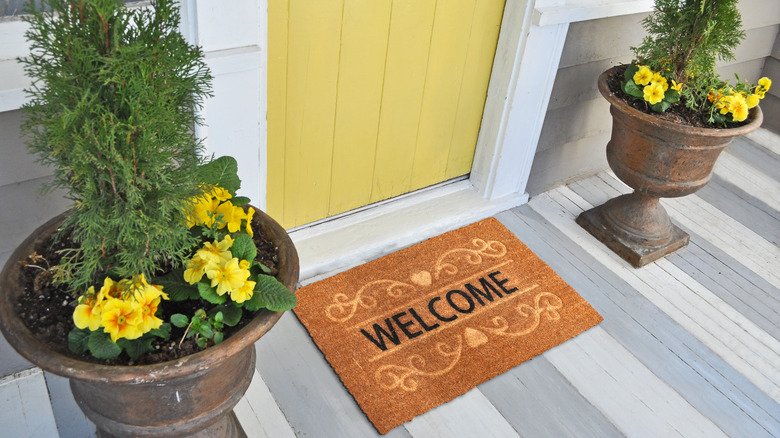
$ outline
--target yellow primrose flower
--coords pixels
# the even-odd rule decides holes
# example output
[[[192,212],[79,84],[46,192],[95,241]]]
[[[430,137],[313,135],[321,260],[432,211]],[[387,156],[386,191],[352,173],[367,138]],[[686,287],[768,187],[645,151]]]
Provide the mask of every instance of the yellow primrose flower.
[[[672,84],[671,88],[676,91],[681,92],[681,91],[683,84],[681,83],[676,83],[676,81],[672,80]]]
[[[633,78],[634,82],[638,85],[645,85],[649,84],[653,76],[653,72],[650,68],[643,66],[635,73]]]
[[[664,92],[668,91],[668,82],[666,78],[659,73],[655,73],[651,79],[651,83],[657,83],[661,85]]]
[[[103,285],[98,293],[98,297],[102,300],[104,298],[112,298],[119,299],[124,289],[123,285],[119,282],[113,281],[110,277],[105,277]]]
[[[256,282],[247,280],[245,281],[243,286],[231,292],[230,291],[230,296],[233,301],[237,303],[241,303],[252,298],[254,289]]]
[[[186,263],[187,268],[183,274],[184,279],[190,284],[198,283],[202,278],[205,273],[207,266],[212,262],[208,259],[203,257],[199,250],[190,260],[189,259]],[[228,256],[230,253],[228,250]]]
[[[731,107],[734,96],[732,95],[728,95],[722,97],[716,104],[716,108],[720,108],[720,114],[724,115],[731,112]]]
[[[196,255],[210,262],[219,264],[232,258],[232,255],[229,250],[233,244],[233,238],[227,234],[222,241],[218,242],[217,241],[211,242],[204,242],[203,247],[196,252]]]
[[[664,97],[664,91],[662,85],[658,83],[651,83],[651,84],[643,88],[644,96],[643,94],[644,99],[652,105],[662,101]]]
[[[756,94],[751,94],[747,96],[746,101],[748,108],[752,108],[758,105],[760,101],[760,97]]]
[[[73,315],[73,319],[76,327],[80,329],[89,328],[89,330],[94,331],[100,328],[102,307],[103,302],[102,295],[95,294],[94,287],[90,287],[85,295],[79,299],[79,303],[75,309]]]
[[[155,286],[149,285],[143,291],[137,298],[137,303],[140,310],[140,322],[136,325],[142,334],[149,332],[150,330],[159,328],[162,324],[163,320],[157,317],[155,314],[163,297],[162,291]]]
[[[758,86],[764,93],[770,89],[772,83],[771,79],[770,79],[766,77],[762,77],[758,82]]]
[[[247,270],[239,268],[239,259],[234,257],[229,261],[223,264],[217,265],[212,265],[206,272],[207,277],[212,280],[211,286],[216,288],[217,295],[223,295],[227,292],[232,292],[242,287],[251,273]]]
[[[239,268],[242,269],[247,270],[250,268],[251,264],[249,261],[245,260],[240,260],[239,264]]]
[[[732,119],[737,122],[740,122],[746,120],[748,115],[748,105],[745,98],[740,95],[734,95],[731,102],[730,109],[732,113]]]
[[[115,342],[120,338],[133,339],[137,339],[142,335],[137,326],[141,320],[141,311],[139,307],[134,305],[135,301],[109,300],[103,307],[101,322],[104,328],[104,332],[110,334],[111,340]]]
[[[194,204],[194,210],[195,216],[194,221],[195,225],[199,225],[203,224],[207,226],[212,226],[215,220],[217,208],[219,204],[219,200],[203,196],[198,198]]]
[[[245,214],[246,223],[246,227],[245,229],[246,233],[250,235],[250,237],[253,237],[253,230],[251,224],[253,216],[255,212],[255,211],[252,207],[248,208]]]
[[[242,208],[233,206],[232,202],[227,201],[217,207],[217,212],[223,214],[222,220],[225,222],[218,227],[222,228],[226,225],[229,232],[233,233],[238,231],[241,226],[241,222],[246,216]]]
[[[123,279],[118,282],[119,285],[122,290],[130,289],[135,290],[141,289],[149,285],[143,273],[134,276],[129,279]]]
[[[226,189],[216,186],[215,186],[212,191],[211,190],[210,196],[217,199],[220,202],[222,202],[232,198],[232,196]]]

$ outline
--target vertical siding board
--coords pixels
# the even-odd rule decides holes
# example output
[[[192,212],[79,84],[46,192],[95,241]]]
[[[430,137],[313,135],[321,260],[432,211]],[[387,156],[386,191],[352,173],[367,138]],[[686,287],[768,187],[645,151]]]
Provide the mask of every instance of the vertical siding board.
[[[335,110],[343,2],[339,0],[323,0],[312,2],[294,1],[290,3],[290,21],[288,39],[287,105],[285,167],[285,208],[283,220],[286,225],[306,223],[327,216],[329,203]]]
[[[485,103],[489,81],[505,4],[504,0],[477,0],[472,21],[472,28],[477,30],[471,32],[456,115],[445,174],[445,179],[456,177],[470,172]]]
[[[269,0],[268,7],[268,34],[272,36],[268,42],[268,86],[267,97],[268,101],[267,126],[267,158],[268,162],[267,177],[267,210],[272,217],[282,218],[284,207],[285,151],[286,147],[285,129],[286,110],[288,19],[289,0]]]
[[[475,2],[471,1],[438,1],[436,7],[436,14],[428,64],[420,123],[411,180],[413,189],[425,187],[444,180],[447,163],[463,76]]]
[[[372,203],[410,190],[411,184],[410,180],[422,101],[435,8],[435,0],[394,0],[392,6],[380,119],[376,147],[374,178],[371,197]]]
[[[368,204],[371,196],[380,108],[381,104],[390,17],[391,0],[379,0],[368,2],[361,0],[346,0],[344,6],[336,113],[331,191],[329,214],[335,214]]]

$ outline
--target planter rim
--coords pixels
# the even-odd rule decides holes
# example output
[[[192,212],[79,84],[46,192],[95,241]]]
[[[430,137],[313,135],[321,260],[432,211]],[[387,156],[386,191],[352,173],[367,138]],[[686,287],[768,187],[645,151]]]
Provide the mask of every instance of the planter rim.
[[[83,381],[143,384],[158,382],[181,376],[205,373],[212,365],[220,362],[253,344],[277,322],[284,312],[274,312],[263,309],[244,327],[221,343],[196,353],[171,361],[148,365],[106,365],[80,360],[52,350],[35,337],[15,312],[15,295],[6,290],[0,290],[0,329],[9,343],[21,355],[38,367],[58,375]],[[297,252],[288,234],[277,222],[261,210],[255,208],[255,215],[279,250],[280,271],[279,280],[295,293],[299,272]],[[0,274],[0,281],[5,285],[17,271],[14,265],[30,253],[38,236],[47,231],[53,232],[66,216],[66,211],[39,227],[19,245],[9,258]]]
[[[646,123],[656,126],[660,128],[687,134],[699,135],[713,137],[734,137],[746,134],[758,128],[763,123],[763,114],[759,105],[749,110],[748,123],[734,128],[706,128],[689,126],[663,119],[652,114],[645,113],[634,108],[610,90],[607,82],[609,77],[613,75],[616,70],[622,66],[618,65],[610,68],[599,75],[598,82],[598,88],[603,97],[610,103],[612,107],[620,111],[642,120]]]

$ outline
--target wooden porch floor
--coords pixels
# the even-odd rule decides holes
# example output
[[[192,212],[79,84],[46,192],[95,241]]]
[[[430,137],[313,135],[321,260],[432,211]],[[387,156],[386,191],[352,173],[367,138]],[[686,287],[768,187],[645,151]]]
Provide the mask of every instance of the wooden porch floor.
[[[607,172],[546,192],[522,206],[495,216],[599,311],[605,320],[598,326],[388,433],[387,437],[672,437],[780,437],[780,136],[761,130],[737,141],[720,157],[711,183],[694,195],[662,201],[675,222],[691,235],[691,245],[665,259],[638,270],[630,267],[573,222],[578,213],[629,189]],[[258,363],[254,381],[235,411],[249,437],[370,437],[379,436],[293,314],[288,312],[268,335],[257,342]],[[70,395],[66,380],[31,370],[22,378],[0,383],[0,436],[51,436],[72,437],[94,436],[94,427],[84,419]]]
[[[606,318],[600,325],[386,434],[390,437],[502,437],[625,436],[780,437],[780,137],[763,130],[735,142],[719,160],[711,183],[694,195],[662,201],[675,222],[691,235],[691,245],[675,254],[636,271],[575,224],[574,218],[582,211],[630,189],[606,172],[536,196],[527,204],[495,216],[587,300]],[[258,362],[254,383],[236,411],[249,437],[368,437],[379,436],[293,314],[289,313],[257,344]]]

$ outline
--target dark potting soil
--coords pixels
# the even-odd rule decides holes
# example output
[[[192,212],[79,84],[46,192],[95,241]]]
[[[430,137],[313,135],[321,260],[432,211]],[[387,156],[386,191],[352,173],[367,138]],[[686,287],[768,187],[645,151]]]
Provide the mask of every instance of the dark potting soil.
[[[124,353],[116,358],[108,360],[100,360],[88,355],[77,355],[68,349],[68,333],[74,328],[73,313],[79,299],[69,294],[65,288],[52,282],[50,267],[58,264],[61,257],[57,251],[75,246],[68,236],[64,236],[56,243],[51,236],[42,243],[28,259],[22,262],[25,287],[17,302],[17,313],[34,335],[49,348],[64,355],[84,361],[109,365],[147,365],[178,359],[202,350],[197,344],[194,336],[184,339],[185,329],[171,325],[171,334],[168,341],[157,337],[153,343],[153,350],[143,354],[134,361]],[[254,241],[259,253],[256,260],[268,267],[273,275],[278,274],[277,263],[278,248],[261,234],[259,221],[256,216],[253,220]],[[171,314],[180,313],[191,317],[197,309],[209,310],[213,305],[203,300],[192,300],[176,302],[164,300],[160,304],[163,322],[170,322]],[[244,311],[243,319],[234,327],[225,326],[223,332],[226,339],[246,325],[253,317],[255,312]]]
[[[622,99],[632,107],[640,111],[671,122],[701,128],[717,128],[717,126],[708,123],[709,113],[704,113],[696,112],[688,108],[683,104],[676,104],[671,106],[668,110],[663,113],[659,113],[652,110],[647,102],[631,97],[622,90],[621,85],[627,65],[620,65],[614,70],[614,74],[608,78],[607,83],[610,90],[613,94]],[[741,126],[749,122],[745,121],[740,123],[728,125],[730,129]]]

